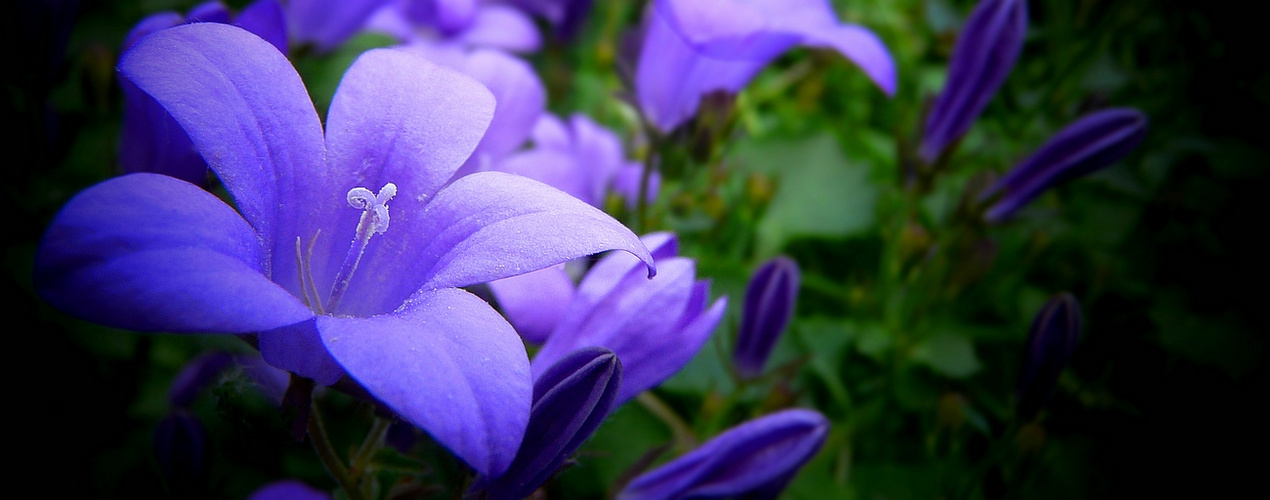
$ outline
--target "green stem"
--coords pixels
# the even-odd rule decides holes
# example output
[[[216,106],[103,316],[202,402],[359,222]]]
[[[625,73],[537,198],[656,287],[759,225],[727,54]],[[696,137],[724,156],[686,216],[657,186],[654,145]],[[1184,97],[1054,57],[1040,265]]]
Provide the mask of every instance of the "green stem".
[[[670,428],[674,437],[678,451],[685,451],[697,447],[696,438],[687,423],[671,408],[651,392],[646,391],[639,394],[636,398],[641,405]]]
[[[654,168],[661,142],[655,133],[649,133],[650,141],[648,153],[645,157],[643,164],[638,192],[637,207],[637,224],[634,233],[641,234],[648,231],[648,204],[647,200],[650,180]]]
[[[386,434],[391,424],[389,420],[384,418],[376,417],[373,425],[362,444],[354,456],[350,470],[350,476],[355,481],[360,481],[362,475],[365,471],[371,459],[382,446]]]
[[[308,433],[312,444],[321,461],[328,472],[338,483],[351,500],[367,500],[360,488],[340,459],[330,442],[316,402],[311,405],[310,416],[308,420]]]

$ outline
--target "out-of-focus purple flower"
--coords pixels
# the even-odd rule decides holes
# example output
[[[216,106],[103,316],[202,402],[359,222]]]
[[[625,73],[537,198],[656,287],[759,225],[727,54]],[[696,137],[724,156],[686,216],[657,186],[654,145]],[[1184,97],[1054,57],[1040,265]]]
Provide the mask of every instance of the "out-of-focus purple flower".
[[[549,368],[570,353],[584,347],[599,346],[615,352],[623,364],[623,380],[616,404],[621,404],[643,391],[654,387],[684,367],[703,345],[719,322],[726,307],[726,296],[709,305],[709,281],[695,279],[695,261],[677,255],[677,239],[671,233],[652,233],[642,238],[656,260],[658,275],[652,279],[646,279],[637,260],[627,258],[615,252],[598,261],[580,282],[566,311],[531,363],[535,380],[540,379]]]
[[[364,28],[373,14],[381,7],[392,0],[287,0],[286,15],[291,40],[296,46],[309,45],[319,52],[327,52],[337,47]]]
[[[366,29],[388,34],[403,43],[466,47],[470,48],[481,47],[522,53],[537,51],[541,46],[541,36],[532,18],[521,9],[508,5],[480,0],[391,0],[374,13],[366,24]]]
[[[620,500],[689,498],[776,498],[803,465],[814,456],[827,438],[830,424],[822,415],[812,410],[790,409],[768,415],[739,425],[717,436],[698,448],[654,470],[632,480],[618,496]]]
[[[331,495],[326,492],[316,489],[298,480],[288,479],[273,482],[265,485],[251,493],[246,500],[331,500]]]
[[[945,88],[937,98],[926,119],[919,155],[925,163],[933,163],[944,150],[963,135],[977,118],[1009,74],[1021,51],[1027,27],[1028,12],[1025,0],[982,0],[974,9],[962,30],[953,51]]]
[[[298,73],[275,47],[238,27],[199,22],[163,30],[142,39],[121,60],[119,72],[162,104],[183,127],[237,202],[238,211],[203,189],[167,176],[139,173],[108,180],[77,195],[55,218],[38,249],[33,280],[46,301],[74,316],[114,327],[143,331],[255,334],[268,363],[329,386],[345,375],[386,407],[425,430],[481,474],[497,475],[510,464],[527,423],[532,397],[530,366],[519,336],[487,303],[458,287],[490,281],[610,249],[622,249],[640,257],[653,275],[652,256],[635,235],[601,211],[536,181],[497,172],[477,173],[446,184],[479,140],[493,112],[493,98],[477,82],[404,51],[383,48],[363,53],[346,72],[327,115],[326,134]]]
[[[472,490],[483,490],[492,498],[525,498],[546,481],[569,456],[573,454],[604,420],[613,406],[622,378],[622,365],[614,353],[604,348],[590,347],[578,350],[559,360],[534,382],[534,402],[525,438],[512,464],[503,476],[492,479],[479,478]]]
[[[195,490],[202,486],[205,479],[205,464],[207,456],[207,433],[198,418],[184,410],[177,409],[159,421],[155,430],[154,443],[156,457],[162,473],[173,490]]]
[[[533,129],[534,148],[508,156],[494,164],[492,168],[496,170],[526,176],[556,187],[596,207],[602,207],[607,192],[616,191],[625,198],[628,206],[634,207],[638,200],[638,181],[642,172],[641,163],[626,160],[620,140],[615,134],[581,114],[574,114],[567,123],[553,115],[543,113]],[[655,174],[650,180],[650,188],[646,194],[649,201],[654,200],[661,179]]]
[[[984,215],[985,220],[995,223],[1007,220],[1029,202],[1054,185],[1095,172],[1110,165],[1124,157],[1142,141],[1146,134],[1148,119],[1142,112],[1131,108],[1112,108],[1098,111],[1085,116],[1058,132],[1029,157],[1015,167],[980,196],[981,202],[997,197]]]
[[[646,14],[646,30],[635,70],[635,89],[639,104],[648,122],[664,132],[669,132],[694,116],[703,96],[713,91],[739,92],[755,74],[780,54],[797,45],[834,49],[854,62],[886,93],[893,94],[896,83],[895,66],[884,45],[871,31],[857,25],[840,23],[828,0],[655,0]]]
[[[555,35],[563,40],[569,40],[573,38],[589,16],[594,0],[503,0],[509,3],[515,5],[526,11],[546,19],[554,28]]]
[[[195,148],[186,133],[161,105],[126,79],[120,78],[120,87],[124,97],[124,116],[120,146],[120,164],[124,172],[153,172],[172,176],[205,187],[209,170],[206,162]],[[287,30],[282,8],[277,0],[257,0],[236,15],[225,5],[218,1],[207,2],[194,8],[185,16],[169,11],[152,14],[136,24],[126,37],[121,50],[125,52],[143,37],[160,30],[187,23],[204,22],[232,23],[245,29],[268,41],[285,54],[287,50]]]
[[[188,362],[174,378],[169,387],[168,396],[169,404],[174,408],[186,408],[193,402],[204,388],[226,368],[230,366],[234,360],[232,355],[226,352],[214,351],[199,356]]]
[[[1083,321],[1079,304],[1070,293],[1062,293],[1050,299],[1035,316],[1029,331],[1017,392],[1017,414],[1023,420],[1028,420],[1035,416],[1048,399],[1057,383],[1058,378],[1070,359],[1080,339]]]
[[[800,271],[796,262],[788,257],[779,256],[770,260],[757,270],[748,284],[739,332],[733,358],[738,372],[744,377],[753,377],[760,374],[776,342],[787,326],[792,316],[797,297],[800,279]]]
[[[454,69],[482,83],[494,96],[497,105],[489,127],[469,158],[454,174],[455,179],[472,173],[498,169],[493,166],[503,158],[524,145],[536,123],[544,113],[546,105],[546,90],[531,65],[520,58],[493,49],[469,49],[457,46],[439,46],[418,44],[406,47],[434,62]],[[562,186],[552,186],[564,190]]]

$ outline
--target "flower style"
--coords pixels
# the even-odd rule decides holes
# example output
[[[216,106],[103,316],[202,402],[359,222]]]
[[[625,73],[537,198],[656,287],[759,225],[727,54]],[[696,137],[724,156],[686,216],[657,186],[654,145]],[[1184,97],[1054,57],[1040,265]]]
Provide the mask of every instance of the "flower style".
[[[401,50],[379,49],[363,53],[348,70],[330,107],[325,131],[296,71],[272,45],[239,28],[213,22],[172,27],[143,38],[120,61],[120,73],[170,111],[236,201],[237,211],[206,190],[168,176],[140,172],[109,180],[81,192],[55,217],[38,250],[33,281],[45,300],[70,314],[105,325],[141,331],[254,334],[268,363],[329,385],[346,376],[399,416],[423,428],[480,474],[497,475],[507,468],[523,436],[532,400],[530,368],[523,346],[513,329],[484,300],[457,288],[530,271],[612,248],[636,254],[653,275],[652,257],[634,234],[602,212],[539,182],[490,171],[445,183],[478,142],[493,112],[493,98],[479,83]]]
[[[803,465],[813,457],[826,440],[830,426],[826,418],[817,412],[803,409],[789,409],[743,423],[717,436],[698,448],[652,471],[635,478],[617,496],[619,500],[689,498],[776,498]]]
[[[1010,219],[1015,213],[1050,187],[1107,167],[1124,157],[1142,141],[1146,134],[1148,119],[1142,112],[1131,108],[1112,108],[1091,113],[1070,124],[1053,136],[1037,150],[979,196],[980,201],[993,201],[983,216],[988,222],[997,223]]]
[[[742,377],[750,378],[760,375],[772,349],[792,318],[800,281],[800,271],[796,261],[786,256],[780,256],[768,261],[755,272],[747,287],[741,323],[733,358],[735,366]]]
[[[540,350],[536,353],[531,365],[535,380],[541,379],[548,368],[570,353],[585,347],[600,346],[615,352],[623,365],[623,380],[615,405],[619,405],[643,391],[656,386],[683,368],[701,348],[722,318],[727,303],[726,296],[707,306],[709,298],[709,280],[695,280],[695,263],[692,259],[676,256],[678,241],[672,233],[652,233],[641,238],[656,260],[658,275],[653,279],[644,279],[640,262],[628,254],[612,252],[594,265],[573,292],[571,300]]]
[[[120,78],[119,82],[124,98],[124,116],[120,146],[120,162],[124,172],[150,172],[166,174],[202,186],[207,185],[208,167],[182,128],[172,118],[164,108],[126,79]],[[222,3],[217,1],[205,3],[191,10],[186,16],[170,11],[153,14],[140,21],[128,34],[122,47],[124,53],[144,36],[157,31],[186,23],[201,22],[232,23],[250,31],[273,44],[281,52],[287,52],[287,30],[282,8],[277,0],[257,0],[235,15]]]
[[[638,162],[628,161],[624,156],[621,143],[618,137],[583,114],[572,114],[567,124],[555,115],[543,114],[538,120],[532,131],[534,148],[507,156],[493,165],[495,170],[526,176],[556,187],[596,207],[601,207],[608,192],[612,190],[621,194],[629,207],[634,207],[638,199],[638,184],[643,168]],[[654,171],[647,194],[648,201],[654,200],[661,179]]]
[[[635,70],[635,89],[638,101],[648,122],[663,132],[670,132],[695,114],[703,96],[718,89],[736,94],[764,67],[783,52],[797,45],[834,49],[855,63],[888,95],[894,92],[896,84],[895,66],[885,47],[873,33],[860,26],[840,23],[828,0],[655,0],[647,14],[646,27]]]
[[[1021,51],[1027,27],[1027,8],[1025,0],[983,0],[974,8],[954,48],[945,89],[937,98],[926,120],[919,156],[927,164],[933,163],[950,145],[961,137],[978,117],[1010,73]]]

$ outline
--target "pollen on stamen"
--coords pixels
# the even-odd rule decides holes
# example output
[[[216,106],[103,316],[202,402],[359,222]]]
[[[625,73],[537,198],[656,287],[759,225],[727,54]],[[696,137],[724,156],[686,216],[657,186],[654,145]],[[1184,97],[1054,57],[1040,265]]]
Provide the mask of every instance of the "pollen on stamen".
[[[362,219],[359,223],[359,234],[363,229],[371,231],[376,234],[383,234],[388,228],[390,221],[387,203],[396,195],[397,187],[391,182],[384,185],[377,194],[364,187],[356,187],[347,192],[347,202],[354,208],[366,211]],[[365,223],[368,227],[362,228]]]

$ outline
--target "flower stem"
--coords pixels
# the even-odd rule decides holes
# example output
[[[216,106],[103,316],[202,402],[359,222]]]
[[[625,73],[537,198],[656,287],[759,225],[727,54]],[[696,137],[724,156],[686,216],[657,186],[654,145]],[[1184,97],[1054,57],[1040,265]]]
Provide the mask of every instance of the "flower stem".
[[[366,500],[365,496],[359,487],[356,480],[349,474],[349,470],[343,464],[330,442],[316,402],[312,403],[308,424],[308,432],[311,443],[327,471],[337,482],[351,500]]]
[[[646,409],[670,428],[674,437],[678,450],[682,452],[695,448],[697,444],[696,438],[688,425],[674,410],[652,393],[647,390],[639,394],[636,398]]]

